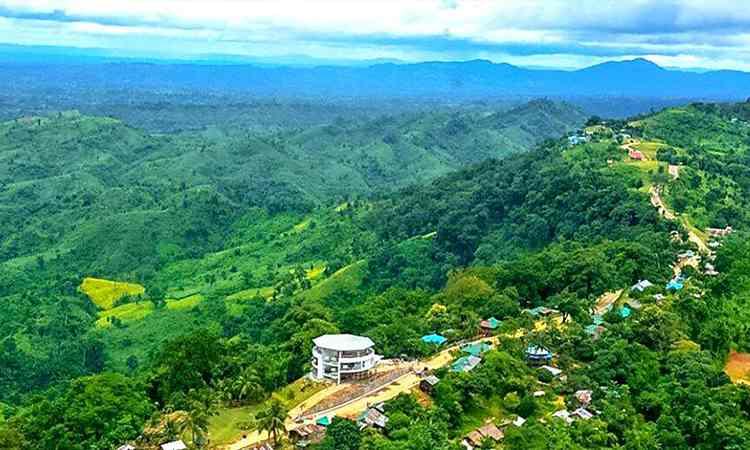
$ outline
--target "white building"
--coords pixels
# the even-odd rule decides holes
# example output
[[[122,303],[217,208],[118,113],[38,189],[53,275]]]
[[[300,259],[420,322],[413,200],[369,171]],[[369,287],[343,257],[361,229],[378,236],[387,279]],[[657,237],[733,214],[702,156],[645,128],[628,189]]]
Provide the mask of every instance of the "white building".
[[[314,346],[312,352],[312,378],[320,380],[327,378],[339,383],[343,380],[365,378],[383,357],[374,352],[374,344],[370,338],[346,334],[337,335],[323,335],[313,340]]]
[[[161,449],[164,450],[187,450],[187,447],[182,440],[177,440],[179,441],[175,441],[167,443],[161,445]]]

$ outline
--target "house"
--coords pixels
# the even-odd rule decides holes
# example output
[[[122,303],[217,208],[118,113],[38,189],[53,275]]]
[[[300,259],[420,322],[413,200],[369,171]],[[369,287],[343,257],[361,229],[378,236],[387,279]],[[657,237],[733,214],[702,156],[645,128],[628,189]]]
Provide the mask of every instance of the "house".
[[[707,228],[706,231],[709,235],[710,236],[714,238],[722,237],[726,237],[727,236],[733,232],[733,228],[730,226],[728,226],[724,228]]]
[[[541,390],[537,390],[539,391],[534,391],[532,395],[533,395],[534,398],[538,398],[542,397],[546,395],[545,391]]]
[[[358,422],[361,429],[372,427],[379,429],[385,429],[389,419],[384,413],[382,404],[379,404],[367,409],[359,418]]]
[[[375,353],[373,341],[366,337],[347,334],[327,334],[313,339],[312,358],[312,368],[311,377],[316,380],[330,379],[339,384],[343,381],[366,378],[380,361],[383,357]]]
[[[477,342],[479,343],[469,344],[460,348],[463,353],[467,353],[473,356],[480,356],[484,353],[492,349],[492,345],[485,342]]]
[[[179,440],[167,443],[161,445],[161,449],[164,450],[187,450],[187,447],[182,440]]]
[[[640,161],[644,160],[644,156],[642,152],[638,150],[633,149],[629,149],[628,154],[629,157],[634,160]]]
[[[136,450],[136,446],[135,448],[134,446],[129,444],[126,444],[121,446],[116,450]]]
[[[546,317],[554,315],[559,313],[559,311],[554,309],[541,306],[530,309],[526,309],[523,311],[527,313],[534,317]]]
[[[666,288],[668,290],[676,291],[680,290],[684,288],[684,279],[680,276],[674,278],[667,283]]]
[[[566,410],[559,410],[552,414],[552,416],[558,418],[562,420],[567,424],[571,424],[573,422],[573,418],[571,417],[569,412]]]
[[[324,438],[326,430],[324,426],[316,424],[306,424],[293,429],[289,433],[289,438],[297,447],[304,448],[312,444],[317,444]]]
[[[432,394],[435,388],[440,381],[439,378],[433,375],[430,375],[421,380],[419,386],[422,391],[428,394]]]
[[[315,423],[318,425],[325,427],[329,426],[331,423],[331,419],[327,416],[323,416],[319,418],[318,418]]]
[[[480,322],[480,327],[481,331],[484,336],[491,336],[494,331],[500,326],[501,322],[497,319],[493,317],[488,318],[490,319],[482,320]]]
[[[557,377],[561,375],[563,371],[558,368],[552,366],[546,365],[544,365],[539,368],[543,369],[549,372],[553,377]]]
[[[625,303],[626,305],[632,309],[638,310],[642,308],[642,306],[641,302],[635,299],[628,299]]]
[[[656,294],[652,296],[656,301],[661,301],[665,299],[666,297],[662,294]]]
[[[574,135],[568,137],[568,145],[573,146],[588,142],[588,137],[584,136]]]
[[[480,364],[482,360],[480,357],[469,355],[457,359],[452,365],[451,371],[456,372],[468,372],[474,369]]]
[[[593,414],[586,409],[582,407],[579,407],[571,413],[571,416],[574,417],[584,420],[588,420],[592,418]]]
[[[634,291],[643,292],[647,289],[654,286],[649,280],[645,279],[646,280],[639,280],[636,284],[631,287],[631,291]]]
[[[604,331],[605,327],[601,325],[600,325],[593,324],[589,325],[584,328],[585,332],[591,336],[595,339],[599,338]]]
[[[630,317],[632,313],[632,309],[628,306],[626,305],[621,308],[619,314],[622,319]]]
[[[719,273],[716,269],[714,265],[710,263],[706,263],[705,266],[705,274],[709,276],[715,276],[719,275]]]
[[[432,344],[440,346],[446,343],[447,342],[447,338],[441,335],[433,333],[433,334],[426,335],[421,338],[422,341],[428,344]]]
[[[245,450],[274,450],[274,447],[269,443],[263,443],[256,445],[246,448],[242,449]]]
[[[533,365],[542,365],[547,364],[551,361],[552,357],[552,353],[547,349],[545,347],[533,345],[529,345],[525,352],[526,358],[529,363]]]
[[[591,390],[579,390],[574,393],[574,396],[580,405],[584,406],[584,407],[589,405],[592,399],[592,394],[593,394]]]
[[[467,449],[472,448],[480,447],[484,440],[489,439],[499,443],[504,437],[504,433],[496,425],[489,423],[469,433],[464,440],[464,445]]]
[[[518,416],[512,423],[513,425],[517,427],[521,427],[526,421],[526,419],[520,416]]]

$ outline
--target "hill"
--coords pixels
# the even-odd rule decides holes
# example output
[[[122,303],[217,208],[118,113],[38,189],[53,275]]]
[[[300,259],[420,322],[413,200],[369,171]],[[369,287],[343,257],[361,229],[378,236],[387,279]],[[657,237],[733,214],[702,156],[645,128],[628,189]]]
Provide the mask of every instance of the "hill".
[[[252,65],[170,63],[114,62],[102,60],[98,63],[42,63],[35,61],[4,64],[0,74],[0,87],[25,90],[32,78],[37,88],[49,89],[82,86],[98,91],[126,87],[131,90],[167,91],[250,92],[260,97],[293,98],[401,98],[414,99],[435,98],[460,100],[507,97],[548,96],[571,99],[577,97],[692,98],[699,92],[704,99],[744,99],[750,83],[750,74],[736,71],[717,71],[701,73],[664,69],[643,58],[629,61],[609,62],[582,69],[570,71],[520,68],[509,64],[478,60],[454,62],[426,62],[410,64],[383,63],[366,66],[267,67]]]
[[[499,135],[532,140],[529,122],[564,131],[567,125],[556,117],[568,108],[543,102],[509,112],[411,115],[380,119],[358,126],[355,120],[257,140],[259,147],[244,147],[244,157],[233,154],[237,140],[212,141],[198,136],[151,136],[110,120],[75,116],[6,124],[5,174],[13,200],[15,225],[40,224],[26,240],[10,239],[3,247],[18,252],[3,263],[0,314],[13,319],[1,323],[3,400],[19,406],[9,424],[0,427],[47,447],[72,435],[89,446],[109,447],[139,436],[145,446],[159,443],[172,418],[204,419],[217,412],[217,418],[185,438],[192,442],[218,435],[225,441],[253,435],[254,414],[267,408],[302,407],[290,399],[312,397],[293,393],[308,369],[312,337],[342,331],[369,336],[384,357],[417,361],[396,383],[403,395],[389,399],[385,409],[391,419],[385,433],[360,433],[354,423],[335,418],[321,449],[364,441],[374,449],[430,447],[451,450],[471,431],[488,422],[505,428],[508,448],[544,448],[546,441],[570,448],[619,448],[636,439],[648,448],[717,448],[748,444],[748,391],[723,374],[726,355],[750,351],[745,170],[747,105],[690,105],[624,121],[589,121],[576,143],[564,137],[545,141],[533,150],[484,161]],[[242,164],[257,153],[274,155],[284,181],[314,158],[356,171],[358,184],[341,177],[325,186],[307,172],[296,178],[290,198],[269,188],[252,203],[230,181],[243,174],[276,176],[273,165]],[[421,341],[420,336],[438,331],[453,342],[476,341],[480,319],[491,317],[500,323],[479,367],[464,374],[450,368],[455,355]],[[77,287],[90,267],[127,276],[110,279],[141,282],[145,294],[102,312]],[[54,185],[69,172],[92,181],[88,197],[71,196],[74,207],[46,223],[37,211],[55,211],[49,203],[63,190]],[[449,167],[466,166],[410,186],[405,179],[415,167],[426,167],[424,148]],[[411,391],[412,370],[428,363],[442,381],[429,397]],[[545,346],[565,378],[526,365],[528,346]],[[736,230],[707,251],[692,239],[704,239],[706,227],[727,224]],[[105,424],[90,429],[77,404],[119,405],[98,416]],[[559,411],[580,408],[577,391],[591,390],[590,413],[569,423]],[[334,202],[337,190],[361,186],[361,197]],[[360,161],[373,154],[388,162],[378,171]],[[98,192],[118,201],[113,216],[104,199],[86,201]],[[24,393],[53,385],[39,403]],[[534,318],[542,306],[556,309],[551,318]],[[629,288],[645,278],[652,284],[642,292]],[[528,419],[522,427],[505,426],[519,416]],[[704,414],[706,427],[694,427],[697,414]],[[375,188],[390,184],[404,186],[392,192]],[[322,386],[312,385],[308,394],[326,393]],[[44,129],[63,119],[63,130]],[[706,259],[696,264],[689,251]],[[35,183],[54,187],[30,190]]]

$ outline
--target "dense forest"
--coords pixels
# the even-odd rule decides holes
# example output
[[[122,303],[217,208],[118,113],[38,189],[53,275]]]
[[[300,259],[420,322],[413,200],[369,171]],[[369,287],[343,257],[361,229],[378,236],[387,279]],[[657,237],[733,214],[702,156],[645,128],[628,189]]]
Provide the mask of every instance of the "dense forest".
[[[150,134],[113,119],[69,113],[13,120],[0,125],[0,318],[0,449],[113,449],[129,441],[147,448],[180,437],[195,448],[218,448],[253,430],[276,432],[305,389],[312,339],[320,334],[343,332],[369,336],[386,358],[430,358],[441,350],[419,338],[438,331],[454,343],[475,338],[480,319],[498,319],[497,343],[471,373],[436,369],[440,382],[428,398],[420,393],[402,393],[383,406],[390,420],[383,431],[361,430],[352,420],[334,418],[317,450],[458,450],[465,435],[491,419],[524,417],[525,425],[505,427],[504,449],[742,449],[750,447],[750,388],[726,375],[724,367],[730,352],[750,352],[750,249],[747,231],[750,221],[750,104],[695,104],[624,120],[588,119],[572,105],[537,101],[499,111],[476,109],[410,111],[391,116],[338,119],[297,129],[275,129],[261,132]],[[676,254],[703,251],[691,238],[730,225],[735,232],[714,241],[716,276],[699,267],[675,265]],[[569,423],[551,415],[563,407],[574,409],[573,393],[590,389],[593,418]],[[527,365],[524,353],[531,344],[552,349],[564,378]],[[543,305],[560,311],[560,323],[537,321],[524,311]],[[608,312],[594,313],[602,296],[621,291]],[[660,192],[675,220],[653,206],[654,192]],[[675,275],[680,268],[685,289],[662,289]],[[629,288],[645,278],[654,284],[642,294]],[[586,327],[593,323],[602,326],[594,339]]]

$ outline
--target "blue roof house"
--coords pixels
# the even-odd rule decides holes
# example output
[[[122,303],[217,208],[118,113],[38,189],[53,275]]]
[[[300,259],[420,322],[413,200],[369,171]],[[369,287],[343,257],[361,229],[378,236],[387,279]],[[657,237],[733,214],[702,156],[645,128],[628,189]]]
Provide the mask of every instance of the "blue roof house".
[[[432,344],[440,346],[447,342],[447,338],[443,336],[434,333],[432,334],[426,335],[421,338],[422,341],[428,344]]]

